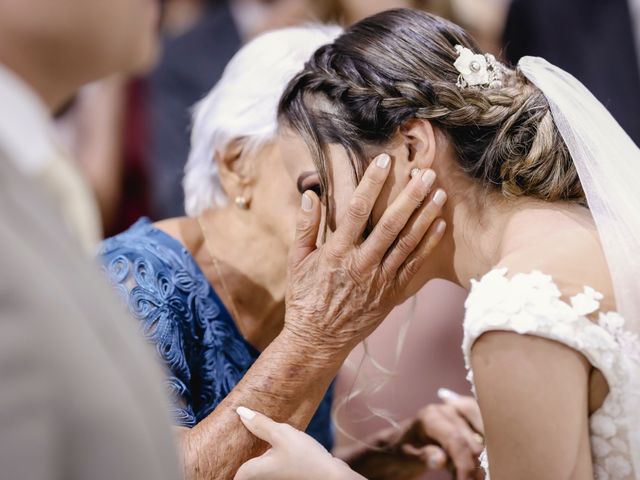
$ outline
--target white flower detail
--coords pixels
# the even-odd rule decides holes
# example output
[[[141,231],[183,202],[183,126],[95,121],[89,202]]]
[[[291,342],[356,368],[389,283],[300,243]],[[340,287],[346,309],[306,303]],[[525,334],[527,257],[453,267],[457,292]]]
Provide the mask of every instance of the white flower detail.
[[[616,478],[623,478],[627,476],[631,473],[631,466],[629,462],[625,458],[619,456],[611,457],[605,460],[605,470]]]
[[[601,326],[610,332],[614,333],[618,331],[624,327],[625,320],[622,316],[615,312],[610,312],[606,314],[601,314],[599,321],[600,326]]]
[[[614,397],[610,395],[605,401],[602,407],[603,412],[612,417],[619,417],[622,413],[622,408],[619,402]]]
[[[595,479],[598,480],[609,480],[610,478],[609,474],[605,471],[603,467],[599,465],[595,465],[594,467],[594,471]]]
[[[602,458],[606,456],[611,453],[612,449],[611,445],[605,440],[600,437],[594,436],[591,440],[592,451],[596,457]]]
[[[600,308],[600,301],[604,296],[590,287],[584,287],[583,293],[578,294],[570,299],[573,308],[577,315],[584,316],[588,315],[596,311]]]
[[[584,289],[584,293],[594,299],[598,301],[601,301],[604,297],[604,295],[591,287],[585,285]]]
[[[606,439],[613,437],[617,433],[617,429],[615,424],[610,416],[604,415],[594,415],[591,419],[591,428],[594,434],[602,437]]]
[[[472,288],[466,303],[465,327],[463,345],[468,376],[473,388],[473,373],[470,368],[470,352],[472,343],[485,332],[495,330],[505,330],[519,333],[536,335],[558,341],[584,354],[606,377],[610,390],[601,408],[591,416],[589,424],[591,446],[594,457],[594,472],[596,480],[620,480],[629,478],[634,470],[630,458],[631,447],[626,436],[628,429],[629,408],[635,414],[640,401],[640,389],[627,387],[628,368],[640,368],[640,340],[636,334],[625,329],[624,318],[617,313],[599,313],[603,295],[587,286],[570,301],[566,300],[551,277],[537,271],[509,276],[506,268],[492,270],[479,280],[472,282]],[[493,74],[491,63],[487,58],[489,75]],[[599,317],[597,322],[590,321],[589,314]],[[459,81],[465,84],[461,74]]]
[[[487,58],[481,54],[475,54],[468,48],[457,45],[455,48],[459,56],[457,60],[454,62],[454,66],[458,71],[468,86],[485,85],[489,83],[489,75]]]
[[[516,332],[520,334],[525,334],[531,331],[535,330],[537,323],[537,317],[529,312],[525,311],[521,311],[511,317],[511,325]]]
[[[555,323],[551,328],[553,333],[559,338],[570,338],[574,333],[574,329],[572,326],[565,323]]]
[[[628,451],[628,445],[625,441],[620,438],[614,438],[612,439],[611,440],[611,446],[620,453],[627,453]]]
[[[481,454],[479,458],[481,468],[482,468],[487,476],[488,476],[489,472],[489,465],[487,451],[485,448]]]

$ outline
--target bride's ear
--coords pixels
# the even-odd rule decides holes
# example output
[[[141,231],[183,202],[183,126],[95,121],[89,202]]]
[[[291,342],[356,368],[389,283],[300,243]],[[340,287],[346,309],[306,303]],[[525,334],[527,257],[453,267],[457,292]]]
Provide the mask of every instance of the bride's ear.
[[[421,119],[414,119],[405,123],[399,130],[408,151],[408,162],[411,169],[416,168],[423,169],[432,168],[436,154],[436,143],[434,127],[430,121]]]

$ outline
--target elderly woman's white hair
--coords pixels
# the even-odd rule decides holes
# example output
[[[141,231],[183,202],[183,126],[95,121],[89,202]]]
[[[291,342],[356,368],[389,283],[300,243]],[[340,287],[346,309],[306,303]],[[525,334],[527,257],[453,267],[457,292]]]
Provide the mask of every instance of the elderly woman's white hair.
[[[332,42],[342,31],[341,27],[322,25],[307,25],[277,30],[261,35],[242,48],[228,64],[221,79],[208,95],[195,106],[191,139],[191,150],[185,169],[183,184],[185,195],[185,209],[188,216],[196,216],[212,206],[223,206],[227,204],[228,198],[222,187],[218,172],[218,163],[214,158],[215,151],[223,152],[233,140],[243,139],[247,148],[256,148],[274,138],[277,132],[277,108],[279,100],[287,84],[303,67],[314,51],[323,45]]]

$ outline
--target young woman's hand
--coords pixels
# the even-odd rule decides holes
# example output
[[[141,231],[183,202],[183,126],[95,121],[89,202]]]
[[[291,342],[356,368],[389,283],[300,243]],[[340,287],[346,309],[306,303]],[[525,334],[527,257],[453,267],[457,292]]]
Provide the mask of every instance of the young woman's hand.
[[[245,463],[238,471],[233,480],[365,480],[363,477],[350,470],[346,464],[333,456],[321,445],[311,437],[287,424],[277,423],[261,414],[240,406],[238,413],[243,423],[249,431],[272,446],[264,454]]]
[[[404,422],[400,428],[389,428],[378,432],[363,441],[363,444],[374,446],[376,449],[358,445],[343,448],[336,455],[346,460],[350,467],[367,478],[381,480],[406,480],[418,478],[428,472],[450,470],[453,478],[464,480],[479,480],[485,477],[479,465],[479,456],[483,449],[483,426],[477,402],[471,397],[461,396],[449,390],[441,389],[438,394],[444,403],[436,403],[428,405],[420,410],[414,419]]]
[[[422,460],[430,470],[449,468],[458,480],[481,479],[485,477],[479,465],[479,457],[484,448],[484,429],[479,407],[475,399],[471,397],[459,395],[447,389],[442,389],[437,393],[444,403],[428,405],[419,411],[415,419],[399,441],[398,446],[403,453]]]
[[[263,415],[244,408],[237,409],[243,423],[254,435],[270,444],[271,448],[267,453],[244,464],[237,473],[235,480],[250,480],[254,479],[275,480],[303,479],[310,480],[362,480],[368,478],[396,480],[416,478],[426,472],[450,469],[453,477],[459,480],[480,480],[485,477],[478,464],[478,458],[483,448],[483,427],[479,409],[475,400],[444,389],[438,393],[444,403],[429,405],[421,410],[413,421],[403,430],[391,429],[377,434],[366,441],[377,446],[376,450],[361,449],[358,453],[344,453],[351,467],[360,473],[355,472],[343,461],[333,456],[310,436],[286,424],[277,423]]]

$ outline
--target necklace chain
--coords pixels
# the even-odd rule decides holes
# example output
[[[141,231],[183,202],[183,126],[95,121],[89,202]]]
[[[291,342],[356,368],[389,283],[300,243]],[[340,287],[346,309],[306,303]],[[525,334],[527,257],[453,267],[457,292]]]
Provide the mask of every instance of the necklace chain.
[[[244,328],[233,298],[221,272],[218,261],[212,250],[204,223],[201,216],[197,216],[197,220],[203,236],[206,249],[209,255],[210,259],[222,286],[225,295],[228,299],[231,308],[231,312],[236,322],[238,322]]]

